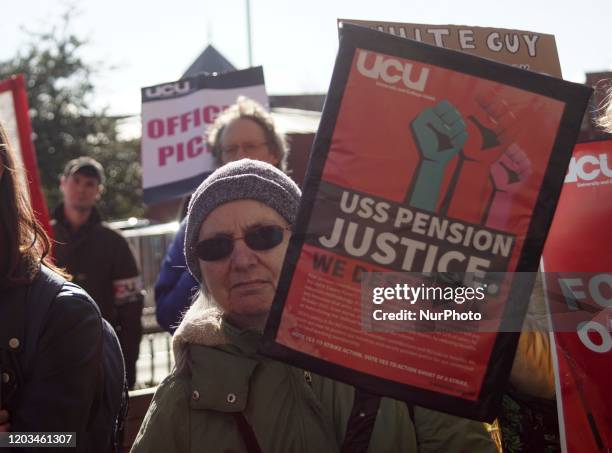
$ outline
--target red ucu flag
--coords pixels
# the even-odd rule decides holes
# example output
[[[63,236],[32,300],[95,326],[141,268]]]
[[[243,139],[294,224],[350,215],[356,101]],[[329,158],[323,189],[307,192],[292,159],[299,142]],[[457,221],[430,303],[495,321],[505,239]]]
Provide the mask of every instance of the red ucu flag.
[[[578,318],[571,332],[567,325],[560,328],[558,318],[553,315],[557,379],[557,393],[561,434],[566,444],[564,451],[581,453],[610,451],[612,447],[612,393],[609,387],[609,378],[612,373],[612,262],[612,246],[609,237],[612,226],[612,174],[608,163],[612,158],[612,140],[576,144],[543,255],[547,287],[552,289],[559,288],[566,311],[577,313],[581,309],[589,308],[589,318]]]

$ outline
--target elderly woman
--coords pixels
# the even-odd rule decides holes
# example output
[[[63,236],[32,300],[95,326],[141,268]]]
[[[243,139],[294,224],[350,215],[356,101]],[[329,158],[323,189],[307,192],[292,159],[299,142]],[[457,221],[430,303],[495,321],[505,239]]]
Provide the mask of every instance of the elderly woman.
[[[340,452],[356,392],[352,387],[258,355],[257,349],[275,292],[300,198],[300,190],[285,174],[268,164],[245,159],[225,165],[204,181],[194,194],[189,207],[185,243],[185,252],[189,270],[201,285],[201,292],[217,306],[208,310],[201,299],[190,308],[174,336],[175,370],[159,387],[133,447],[133,452],[264,452],[269,453],[310,452],[323,453]],[[412,414],[405,403],[383,397],[369,444],[370,452],[495,452],[495,447],[482,424],[416,407]]]

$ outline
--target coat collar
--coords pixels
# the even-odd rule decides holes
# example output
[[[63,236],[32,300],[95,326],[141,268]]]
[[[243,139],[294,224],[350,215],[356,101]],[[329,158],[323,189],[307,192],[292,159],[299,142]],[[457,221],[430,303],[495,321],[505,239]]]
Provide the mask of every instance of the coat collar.
[[[70,225],[65,215],[64,207],[64,203],[62,201],[55,209],[53,215],[54,219],[65,228],[70,232]],[[99,210],[94,206],[93,206],[89,217],[87,221],[80,229],[89,228],[96,225],[102,223],[102,219]]]
[[[178,369],[190,345],[196,345],[212,347],[229,344],[236,346],[241,353],[251,356],[255,355],[261,340],[261,333],[254,330],[242,330],[234,326],[223,318],[222,314],[217,307],[204,308],[205,303],[200,297],[188,310],[173,337],[173,349]]]

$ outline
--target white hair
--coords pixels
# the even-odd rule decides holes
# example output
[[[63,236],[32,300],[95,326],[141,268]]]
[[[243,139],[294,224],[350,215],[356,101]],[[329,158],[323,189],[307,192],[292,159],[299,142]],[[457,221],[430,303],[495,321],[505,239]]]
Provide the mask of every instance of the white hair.
[[[175,358],[175,372],[180,372],[189,367],[189,344],[212,346],[220,344],[224,344],[228,343],[221,329],[221,320],[223,313],[219,306],[200,288],[194,297],[194,301],[185,314],[173,337],[173,350]]]

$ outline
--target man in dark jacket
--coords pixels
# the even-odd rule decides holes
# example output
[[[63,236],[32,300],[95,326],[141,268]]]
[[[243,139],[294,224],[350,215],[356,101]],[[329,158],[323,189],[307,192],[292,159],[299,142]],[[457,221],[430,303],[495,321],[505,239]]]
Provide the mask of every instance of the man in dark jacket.
[[[128,384],[131,389],[135,385],[136,365],[142,333],[141,318],[143,306],[143,286],[136,262],[127,241],[118,233],[103,223],[95,205],[103,190],[104,175],[102,165],[87,156],[69,161],[61,178],[60,187],[65,200],[55,210],[52,223],[56,242],[54,253],[57,265],[64,268],[74,276],[74,281],[88,292],[97,303],[104,318],[116,329],[125,358]]]

